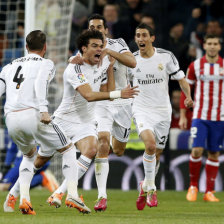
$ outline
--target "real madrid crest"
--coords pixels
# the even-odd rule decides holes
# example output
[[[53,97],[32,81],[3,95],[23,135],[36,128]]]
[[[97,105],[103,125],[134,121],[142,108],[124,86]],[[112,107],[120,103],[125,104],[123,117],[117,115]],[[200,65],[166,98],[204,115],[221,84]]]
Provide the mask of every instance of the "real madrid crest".
[[[160,64],[162,63],[158,64],[158,70],[162,71],[164,68],[162,64]]]

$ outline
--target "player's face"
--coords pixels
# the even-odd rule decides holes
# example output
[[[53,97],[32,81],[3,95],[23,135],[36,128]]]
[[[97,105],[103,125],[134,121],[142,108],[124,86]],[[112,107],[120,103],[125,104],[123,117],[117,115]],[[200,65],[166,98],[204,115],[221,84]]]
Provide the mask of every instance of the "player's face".
[[[135,37],[135,41],[138,46],[139,50],[142,52],[146,52],[152,48],[152,43],[154,42],[155,38],[155,36],[150,36],[149,31],[146,29],[137,29],[136,32]]]
[[[107,34],[107,28],[104,27],[104,25],[103,20],[99,19],[93,19],[89,21],[89,29],[93,30],[97,30],[100,31],[105,37]]]
[[[100,56],[102,52],[103,47],[103,43],[102,40],[98,39],[90,39],[89,42],[88,46],[82,48],[83,52],[84,61],[85,59],[89,64],[93,65],[98,64],[100,60]]]
[[[207,56],[211,57],[212,58],[216,57],[221,49],[221,46],[218,38],[208,38],[204,44],[204,49],[206,52]]]

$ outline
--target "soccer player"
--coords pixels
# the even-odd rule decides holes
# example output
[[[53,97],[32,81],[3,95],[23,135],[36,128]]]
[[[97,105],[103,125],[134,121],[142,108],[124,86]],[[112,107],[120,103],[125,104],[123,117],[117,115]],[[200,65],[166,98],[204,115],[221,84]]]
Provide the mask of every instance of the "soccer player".
[[[210,202],[219,202],[219,199],[215,197],[213,190],[216,177],[218,172],[219,164],[218,157],[219,159],[220,152],[223,148],[224,130],[224,103],[223,101],[224,87],[223,83],[224,79],[224,60],[218,55],[221,49],[220,38],[214,35],[205,35],[203,47],[205,51],[205,55],[203,57],[196,60],[189,65],[187,73],[187,80],[190,84],[195,86],[195,98],[192,123],[191,128],[191,136],[193,139],[192,151],[190,157],[189,165],[190,179],[190,186],[186,198],[189,201],[197,201],[198,183],[200,173],[203,149],[207,149],[208,155],[205,168],[206,172],[206,190],[203,199]],[[186,126],[186,120],[185,109],[182,104],[181,113],[181,119],[182,127]],[[184,97],[182,94],[181,100],[183,103]]]
[[[22,213],[34,215],[36,214],[31,205],[29,191],[30,185],[34,172],[43,166],[53,155],[57,151],[62,154],[62,170],[64,175],[67,180],[68,196],[66,201],[67,205],[73,204],[80,212],[88,213],[91,211],[81,200],[78,195],[77,188],[77,174],[76,155],[74,147],[70,140],[66,136],[61,128],[52,121],[48,113],[47,91],[49,83],[53,77],[55,72],[53,61],[43,58],[46,51],[46,36],[41,30],[36,30],[29,33],[26,38],[28,55],[17,59],[3,68],[0,74],[0,97],[6,92],[6,102],[4,108],[6,120],[6,124],[9,134],[18,147],[23,153],[23,158],[19,170],[20,198],[20,203],[19,207]],[[4,212],[13,212],[16,200],[12,188],[7,196],[4,206]],[[36,148],[36,144],[41,146],[35,160]]]
[[[108,157],[110,149],[110,138],[112,134],[112,145],[113,151],[116,155],[121,156],[123,155],[129,135],[132,115],[131,114],[131,104],[132,100],[120,98],[112,101],[102,102],[98,102],[96,106],[96,114],[98,125],[98,139],[99,143],[95,160],[95,172],[98,191],[98,199],[94,209],[97,211],[104,211],[107,207],[107,199],[106,186],[109,170],[109,166]],[[122,38],[114,39],[106,38],[108,31],[107,25],[104,17],[98,14],[93,14],[88,20],[88,28],[92,30],[98,30],[103,34],[105,43],[103,53],[102,51],[101,59],[106,55],[110,56],[116,59],[113,69],[115,81],[115,89],[118,91],[128,85],[127,72],[128,67],[134,68],[136,65],[136,61],[125,42]],[[88,153],[82,154],[77,164],[84,168],[86,173],[91,162],[94,157],[90,157]],[[70,61],[73,63],[83,64],[83,60],[81,56],[76,56]]]
[[[89,166],[86,162],[91,162],[83,156],[87,155],[91,158],[95,156],[97,148],[97,124],[95,116],[95,103],[87,101],[94,101],[106,99],[125,98],[129,98],[136,94],[135,88],[126,87],[125,89],[109,92],[105,92],[114,88],[113,67],[115,61],[113,59],[110,64],[108,58],[104,56],[102,66],[98,66],[103,49],[104,43],[104,38],[101,32],[94,30],[87,30],[78,37],[77,44],[84,63],[81,65],[75,64],[69,64],[64,73],[64,92],[62,101],[58,108],[54,114],[55,118],[54,121],[62,127],[75,145],[82,153],[81,158],[79,158],[79,162],[81,162],[82,170],[79,169],[79,177],[85,173]],[[48,202],[56,207],[60,207],[61,203],[62,197],[66,190],[65,180],[60,187],[49,197]],[[95,91],[103,91],[101,92],[92,92],[91,88]]]
[[[166,143],[171,121],[171,114],[172,110],[168,90],[169,75],[173,79],[178,80],[180,86],[184,92],[187,98],[186,98],[185,102],[187,106],[192,106],[193,102],[191,98],[189,84],[186,82],[184,73],[180,70],[178,62],[174,55],[169,51],[159,48],[152,47],[155,37],[153,29],[147,25],[143,23],[136,28],[135,39],[139,49],[140,50],[134,53],[137,63],[136,68],[130,70],[130,75],[133,79],[133,85],[139,85],[140,94],[133,100],[133,106],[132,108],[134,120],[140,137],[144,143],[145,147],[145,151],[143,155],[143,163],[145,175],[144,181],[140,182],[140,192],[136,203],[138,211],[144,209],[146,204],[150,207],[158,206],[155,182],[156,169],[158,172],[159,164],[159,158],[164,148]]]

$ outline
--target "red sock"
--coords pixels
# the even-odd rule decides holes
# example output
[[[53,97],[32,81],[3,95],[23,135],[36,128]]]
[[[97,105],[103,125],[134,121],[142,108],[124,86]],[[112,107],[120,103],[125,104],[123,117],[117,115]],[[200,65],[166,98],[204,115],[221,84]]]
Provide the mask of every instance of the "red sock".
[[[201,163],[202,158],[200,157],[193,157],[191,154],[190,156],[189,166],[190,182],[190,186],[194,186],[198,187],[198,183],[200,172],[202,161]]]
[[[219,166],[219,162],[220,161],[216,160],[207,159],[205,168],[206,170],[206,191],[205,193],[209,191],[213,191],[214,189],[215,180],[218,172]]]

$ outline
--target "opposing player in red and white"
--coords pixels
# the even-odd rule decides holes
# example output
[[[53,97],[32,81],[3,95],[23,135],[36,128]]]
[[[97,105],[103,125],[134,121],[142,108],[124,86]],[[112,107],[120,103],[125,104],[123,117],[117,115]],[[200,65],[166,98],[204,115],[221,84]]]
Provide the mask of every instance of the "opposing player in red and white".
[[[62,154],[62,170],[64,175],[67,180],[68,197],[68,201],[75,204],[77,209],[85,213],[89,213],[90,209],[82,202],[78,195],[77,188],[77,174],[76,155],[74,147],[70,140],[66,136],[63,131],[56,123],[52,122],[48,112],[48,104],[47,97],[48,85],[55,73],[54,63],[50,60],[43,58],[46,51],[46,36],[41,30],[36,30],[29,33],[26,38],[27,48],[29,55],[17,59],[5,66],[0,74],[0,96],[6,92],[6,102],[4,107],[8,131],[11,137],[18,147],[23,153],[23,158],[19,170],[20,198],[20,203],[19,208],[23,214],[27,214],[36,215],[32,207],[30,200],[29,189],[32,178],[35,171],[43,166],[54,154],[57,151]],[[16,199],[13,194],[13,187],[8,195],[4,204],[4,212],[13,212]],[[36,148],[37,143],[40,147],[35,160]]]
[[[221,49],[220,38],[214,35],[206,35],[204,39],[204,45],[205,55],[191,63],[187,72],[187,79],[190,85],[195,86],[195,89],[193,117],[191,128],[191,136],[193,139],[192,151],[190,157],[189,167],[190,177],[190,186],[186,198],[189,201],[197,201],[198,185],[202,160],[202,154],[205,148],[207,149],[208,155],[205,168],[206,172],[206,190],[203,198],[205,201],[216,202],[220,201],[215,196],[213,191],[216,177],[218,172],[219,164],[219,159],[220,152],[223,148],[224,132],[224,64],[224,60],[219,56],[219,52]],[[186,117],[184,116],[185,110],[183,103],[181,105],[182,115],[180,119],[181,127],[186,126]],[[181,101],[183,102],[185,98],[182,94]]]
[[[145,175],[144,181],[140,182],[140,192],[136,204],[138,210],[143,210],[146,204],[150,207],[154,207],[158,205],[155,181],[156,169],[158,172],[159,166],[159,158],[165,146],[170,127],[172,110],[168,90],[168,85],[169,77],[178,81],[181,88],[187,97],[185,101],[187,106],[192,106],[193,102],[191,98],[189,84],[186,82],[184,73],[180,69],[179,64],[172,52],[159,48],[152,47],[155,37],[153,29],[144,23],[136,27],[135,40],[140,50],[134,53],[138,65],[134,69],[130,69],[130,75],[133,80],[133,84],[139,86],[140,93],[133,101],[133,105],[132,110],[134,119],[138,133],[145,145],[145,151],[143,155],[143,163]]]
[[[58,108],[54,114],[55,118],[54,119],[65,131],[75,145],[80,151],[82,153],[80,161],[84,164],[84,171],[79,169],[79,178],[84,174],[87,166],[84,155],[88,154],[89,156],[94,157],[97,149],[97,124],[95,114],[95,103],[90,101],[95,101],[107,99],[126,98],[132,97],[138,92],[133,88],[127,87],[118,91],[106,92],[114,89],[114,79],[113,70],[114,60],[109,61],[108,57],[104,57],[102,65],[98,66],[103,49],[104,43],[104,38],[101,32],[93,29],[86,31],[79,36],[77,40],[77,44],[80,52],[82,55],[83,63],[82,65],[76,64],[69,64],[64,73],[64,92],[62,101]],[[66,181],[64,181],[60,187],[48,198],[48,202],[52,205],[59,207],[61,206],[61,200],[63,195],[66,191]]]

